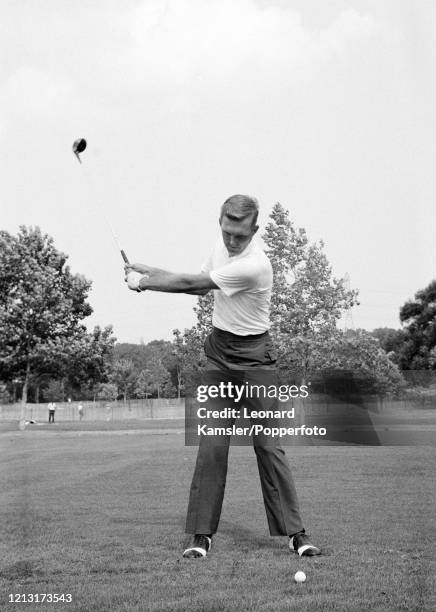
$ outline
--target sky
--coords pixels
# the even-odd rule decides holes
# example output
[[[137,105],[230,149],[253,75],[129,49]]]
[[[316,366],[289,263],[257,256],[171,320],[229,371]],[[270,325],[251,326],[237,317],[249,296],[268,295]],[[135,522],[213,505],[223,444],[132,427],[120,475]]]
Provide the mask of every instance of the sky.
[[[276,201],[288,209],[295,226],[305,228],[311,241],[322,240],[335,277],[350,276],[350,286],[360,291],[360,305],[351,311],[354,328],[399,327],[399,307],[435,278],[436,247],[435,178],[430,117],[435,106],[431,1],[383,0],[103,0],[2,0],[0,7],[0,161],[1,167],[0,228],[16,234],[20,225],[39,226],[69,258],[70,268],[93,281],[89,300],[94,310],[87,326],[112,324],[119,342],[137,342],[172,337],[172,329],[194,325],[194,296],[130,292],[124,283],[122,261],[101,211],[107,216],[130,260],[180,272],[198,272],[217,236],[220,204],[233,193],[255,194],[261,205],[260,224],[264,226]],[[89,142],[80,166],[70,150],[74,139],[84,137]]]

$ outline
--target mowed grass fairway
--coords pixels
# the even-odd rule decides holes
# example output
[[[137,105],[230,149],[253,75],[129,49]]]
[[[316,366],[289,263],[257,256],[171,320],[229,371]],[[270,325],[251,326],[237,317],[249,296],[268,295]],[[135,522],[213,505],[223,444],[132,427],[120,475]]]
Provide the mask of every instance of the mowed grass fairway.
[[[288,551],[286,538],[269,538],[254,453],[251,447],[231,447],[229,474],[221,524],[211,554],[204,560],[183,560],[180,553],[188,542],[183,530],[189,489],[197,448],[184,446],[183,423],[168,421],[126,425],[80,423],[28,428],[22,433],[3,426],[0,431],[1,463],[1,556],[0,560],[1,610],[237,610],[270,611],[293,610],[435,610],[432,558],[431,521],[435,509],[434,482],[435,449],[429,446],[415,447],[304,446],[286,447],[297,485],[306,525],[316,543],[322,545],[325,555],[314,559],[302,559]],[[8,604],[8,593],[72,593],[73,604]],[[299,585],[292,580],[296,571],[302,569],[307,575],[306,583]]]

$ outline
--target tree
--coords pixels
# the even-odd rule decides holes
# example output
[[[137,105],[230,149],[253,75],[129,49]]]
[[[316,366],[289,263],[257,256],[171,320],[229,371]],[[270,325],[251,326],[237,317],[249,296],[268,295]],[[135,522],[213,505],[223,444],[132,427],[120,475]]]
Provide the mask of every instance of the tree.
[[[339,330],[332,341],[323,366],[327,369],[335,369],[352,371],[354,375],[365,381],[367,392],[382,395],[389,393],[397,393],[404,388],[405,382],[397,367],[391,360],[376,338],[370,333],[362,329],[349,330],[345,333]]]
[[[358,304],[358,290],[347,290],[345,279],[333,278],[332,269],[323,250],[323,242],[310,244],[304,229],[296,229],[290,220],[288,212],[278,202],[273,208],[270,221],[263,237],[267,247],[266,252],[272,264],[274,277],[271,305],[272,334],[278,349],[280,374],[286,377],[291,373],[306,381],[313,372],[335,369],[351,371],[362,379],[371,380],[372,392],[383,393],[398,391],[404,382],[397,368],[372,336],[363,330],[345,333],[338,329],[337,324],[344,311]]]
[[[81,321],[93,311],[86,301],[92,283],[79,274],[73,275],[66,264],[67,256],[54,248],[53,239],[43,233],[38,229],[21,227],[17,238],[5,232],[0,232],[0,377],[5,381],[21,380],[22,386],[22,402],[26,403],[30,386],[35,386],[35,395],[38,400],[40,385],[52,380],[63,379],[66,386],[78,387],[84,384],[95,385],[105,378],[106,360],[110,357],[114,341],[111,326],[101,330],[98,326],[89,335]]]
[[[45,396],[48,401],[63,401],[64,397],[64,389],[63,382],[58,380],[53,380],[49,382],[49,383],[45,392]]]
[[[398,365],[400,360],[400,355],[406,336],[405,332],[400,329],[395,329],[384,327],[374,329],[371,333],[372,336],[377,339],[381,348],[385,351],[390,360],[394,363]]]
[[[266,245],[266,252],[272,264],[274,276],[271,304],[271,332],[276,344],[280,358],[280,368],[282,372],[291,371],[299,374],[305,381],[310,371],[325,366],[330,351],[332,339],[337,336],[337,323],[343,312],[357,303],[358,292],[354,290],[347,290],[344,279],[337,279],[332,276],[332,270],[323,251],[323,242],[310,244],[304,229],[296,229],[289,218],[289,214],[280,203],[275,203],[263,237]]]
[[[107,326],[103,329],[96,325],[90,334],[83,334],[73,340],[69,345],[69,355],[65,369],[66,383],[70,392],[90,396],[94,395],[100,383],[107,381],[111,366],[116,338],[112,334],[112,326]]]
[[[172,397],[175,391],[171,381],[171,376],[168,370],[167,370],[160,359],[153,359],[146,369],[142,370],[136,382],[135,393],[140,397],[147,397],[156,392],[158,398],[163,397]]]
[[[137,378],[135,387],[134,391],[136,396],[142,399],[150,397],[153,393],[153,383],[151,373],[149,370],[142,370]]]
[[[52,373],[56,378],[63,375],[65,364],[71,354],[71,346],[84,338],[87,329],[80,322],[91,313],[92,309],[86,300],[92,283],[79,274],[72,274],[66,263],[67,256],[55,248],[52,239],[38,228],[28,228],[21,226],[17,238],[5,231],[0,231],[0,377],[7,382],[15,378],[22,380],[22,406],[26,404],[31,374],[40,371]],[[23,408],[20,423],[24,423]]]
[[[166,369],[170,372],[172,381],[175,385],[177,382],[177,366],[172,343],[168,341],[160,340],[154,340],[146,344],[119,343],[115,346],[114,353],[115,359],[129,359],[133,362],[137,376],[139,376],[140,372],[148,367],[150,362],[154,360],[160,360]]]
[[[177,367],[178,383],[179,393],[181,388],[186,392],[190,393],[195,386],[199,384],[202,371],[206,363],[203,346],[206,338],[212,327],[213,297],[213,291],[198,298],[196,307],[193,308],[197,318],[197,322],[191,329],[185,329],[183,333],[177,329],[173,330],[173,337],[174,353]]]
[[[114,356],[115,360],[127,359],[132,361],[136,370],[139,372],[146,367],[147,362],[150,358],[150,351],[147,344],[140,343],[142,344],[126,343],[117,343],[114,348]]]
[[[118,393],[118,388],[116,384],[110,383],[103,383],[99,385],[98,392],[98,397],[100,400],[113,402],[117,399]]]
[[[415,300],[406,302],[400,309],[400,320],[404,326],[404,341],[400,349],[399,362],[400,367],[406,370],[423,370],[436,369],[436,365],[434,357],[436,342],[436,279],[425,288],[419,291],[415,295]]]
[[[109,381],[117,386],[119,393],[122,394],[125,402],[130,394],[133,392],[136,376],[134,365],[132,360],[128,359],[118,359],[113,364],[109,377]]]

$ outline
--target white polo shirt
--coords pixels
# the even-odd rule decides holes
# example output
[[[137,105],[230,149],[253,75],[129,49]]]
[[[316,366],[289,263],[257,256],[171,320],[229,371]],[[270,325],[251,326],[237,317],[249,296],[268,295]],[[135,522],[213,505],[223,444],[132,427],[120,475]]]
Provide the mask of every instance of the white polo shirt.
[[[202,267],[202,272],[208,272],[211,278],[220,290],[214,290],[214,307],[212,321],[214,326],[222,330],[243,336],[263,333],[270,328],[269,312],[273,277],[272,268],[269,260],[261,248],[252,240],[241,254],[230,257],[221,236],[211,254]]]

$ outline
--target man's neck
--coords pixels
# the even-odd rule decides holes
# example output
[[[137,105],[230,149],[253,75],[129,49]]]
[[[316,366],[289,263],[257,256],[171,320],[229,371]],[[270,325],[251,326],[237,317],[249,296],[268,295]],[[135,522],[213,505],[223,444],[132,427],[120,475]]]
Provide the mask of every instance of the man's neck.
[[[227,251],[229,258],[234,258],[239,257],[244,254],[251,248],[254,243],[252,238],[247,245],[246,245],[242,251],[236,254],[231,254]]]

